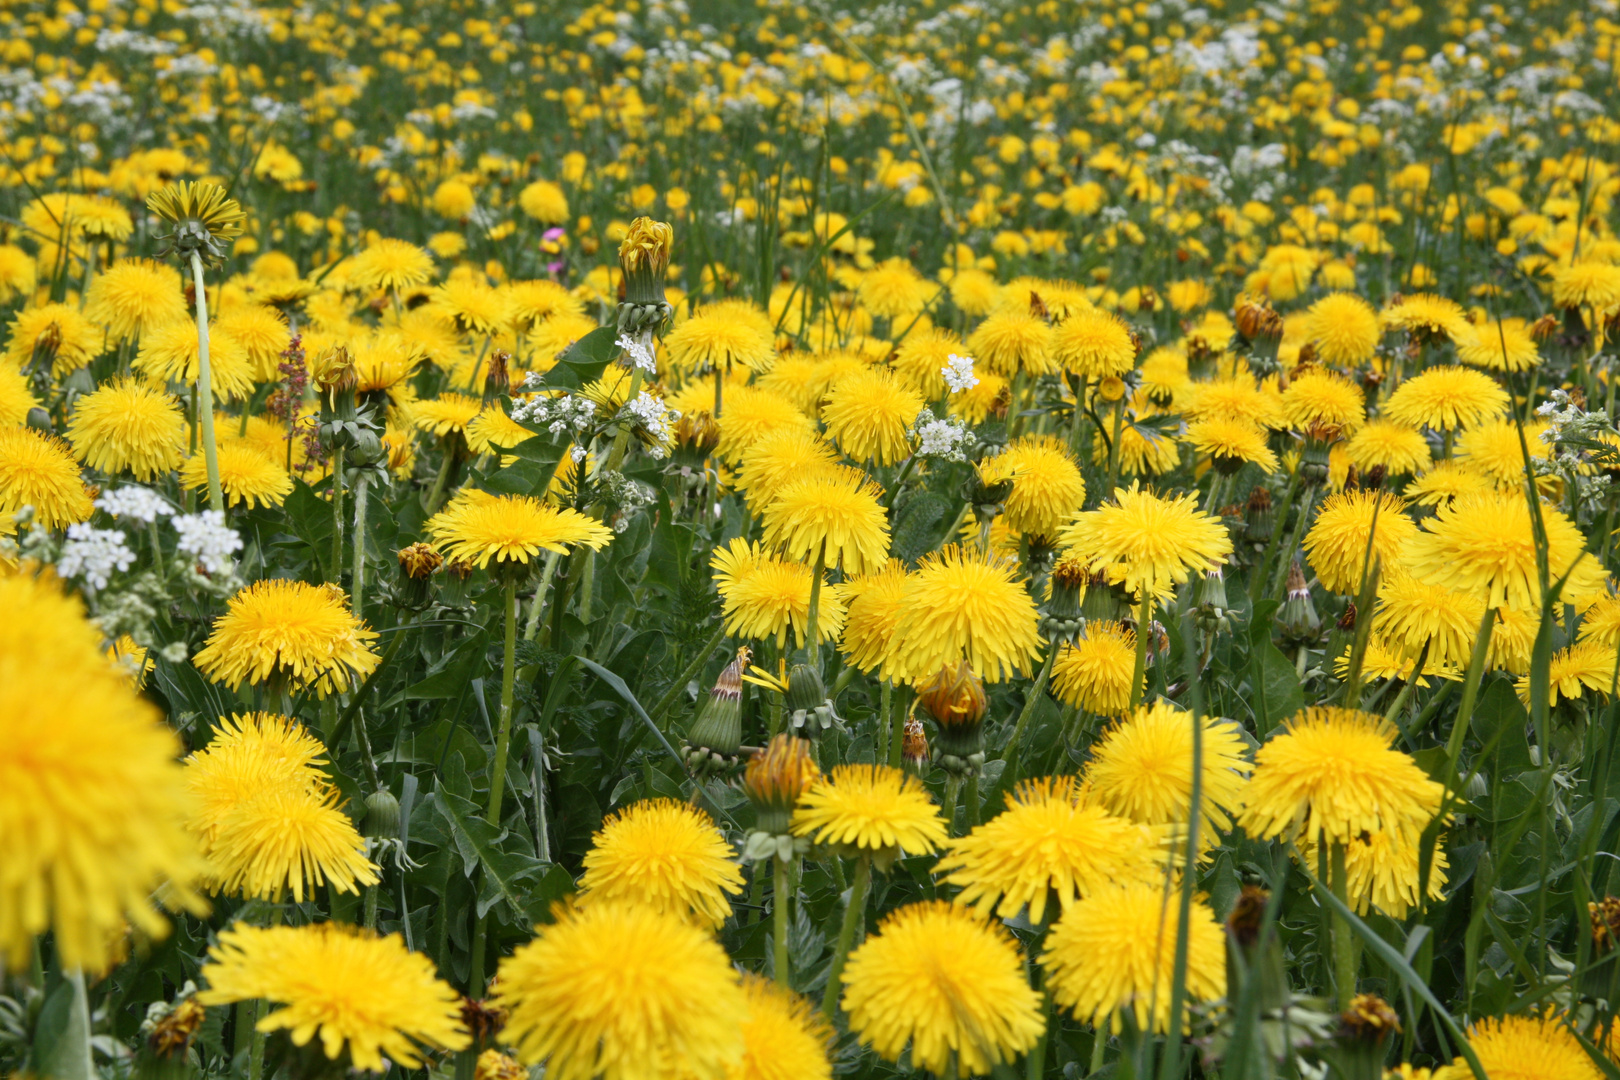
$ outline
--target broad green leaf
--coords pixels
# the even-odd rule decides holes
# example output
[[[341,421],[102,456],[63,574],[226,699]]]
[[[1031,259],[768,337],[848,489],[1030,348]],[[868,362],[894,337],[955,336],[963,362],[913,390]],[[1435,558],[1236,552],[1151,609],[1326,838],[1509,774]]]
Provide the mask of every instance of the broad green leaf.
[[[546,389],[577,389],[600,378],[607,365],[613,361],[619,351],[615,343],[617,334],[614,327],[599,327],[573,343],[558,359],[555,366],[543,374],[543,384]]]

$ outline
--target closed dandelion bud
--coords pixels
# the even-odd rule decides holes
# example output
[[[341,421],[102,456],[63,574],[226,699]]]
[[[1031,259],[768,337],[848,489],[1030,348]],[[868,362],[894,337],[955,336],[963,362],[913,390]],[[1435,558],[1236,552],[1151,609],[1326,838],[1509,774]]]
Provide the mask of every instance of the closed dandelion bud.
[[[1257,980],[1257,1000],[1262,1013],[1285,1007],[1291,999],[1281,941],[1275,925],[1269,935],[1263,933],[1265,913],[1271,896],[1270,892],[1254,885],[1245,885],[1226,923],[1228,950],[1227,964],[1229,993],[1235,999],[1246,979]]]
[[[820,771],[812,759],[809,741],[788,734],[776,735],[764,750],[756,751],[746,766],[742,786],[756,812],[756,830],[775,836],[788,836],[792,812],[800,797],[820,775]]]
[[[483,399],[486,404],[498,398],[509,395],[510,391],[510,377],[509,368],[510,354],[503,350],[494,350],[489,359],[489,369],[484,383]]]
[[[1245,539],[1248,543],[1262,545],[1268,543],[1274,528],[1274,516],[1272,498],[1269,489],[1257,486],[1252,492],[1245,506]]]
[[[444,563],[444,576],[441,582],[439,602],[446,607],[459,609],[469,607],[469,583],[476,566],[469,560],[449,560]]]
[[[397,552],[399,571],[393,592],[393,600],[396,606],[406,610],[419,611],[431,604],[433,578],[445,562],[443,557],[432,547],[424,543],[415,543]]]
[[[941,669],[931,681],[917,686],[917,702],[938,722],[940,735],[936,749],[938,763],[950,773],[970,774],[984,763],[983,722],[988,706],[982,682],[966,661]]]
[[[54,433],[54,425],[48,411],[41,406],[32,406],[26,414],[26,424],[29,428],[46,433]]]
[[[1040,628],[1040,633],[1054,641],[1073,641],[1083,629],[1082,602],[1091,576],[1086,559],[1070,553],[1057,560],[1049,579],[1050,593]]]
[[[1228,623],[1228,602],[1222,570],[1218,568],[1205,573],[1199,587],[1197,606],[1197,620],[1200,628],[1211,632],[1225,629]]]
[[[1285,639],[1292,644],[1312,643],[1320,637],[1321,621],[1315,609],[1300,563],[1296,557],[1291,565],[1287,580],[1287,597],[1278,617]]]
[[[387,789],[383,788],[369,795],[365,801],[366,813],[362,823],[362,835],[371,838],[394,838],[399,836],[401,825],[401,807],[398,799]]]
[[[1249,342],[1275,341],[1281,338],[1283,331],[1282,320],[1266,301],[1243,295],[1238,300],[1234,310],[1234,321],[1239,333]]]
[[[695,410],[682,413],[674,427],[675,448],[673,456],[676,464],[688,467],[699,466],[712,455],[720,440],[720,428],[709,412]]]
[[[1591,962],[1583,974],[1582,985],[1586,992],[1593,997],[1613,1002],[1620,993],[1620,951],[1616,947],[1620,940],[1620,897],[1606,896],[1602,902],[1588,902],[1591,937]]]
[[[1305,433],[1306,438],[1299,465],[1299,474],[1302,482],[1308,485],[1319,486],[1327,482],[1330,471],[1330,454],[1332,446],[1343,438],[1343,430],[1337,424],[1310,424]]]
[[[1106,621],[1119,621],[1130,616],[1134,608],[1128,591],[1122,586],[1110,582],[1105,571],[1096,571],[1090,575],[1082,603],[1081,611],[1083,623],[1093,620]]]
[[[664,280],[669,264],[674,231],[669,224],[642,217],[632,223],[618,251],[624,292],[619,307],[618,328],[621,333],[635,333],[655,328],[672,313],[665,297]]]
[[[1331,1056],[1338,1067],[1336,1075],[1344,1080],[1382,1080],[1384,1073],[1383,1065],[1389,1038],[1400,1031],[1398,1017],[1386,1001],[1374,994],[1358,994],[1351,1000],[1350,1007],[1341,1014],[1340,1026],[1333,1043]]]
[[[744,645],[738,651],[736,658],[719,675],[690,730],[684,750],[687,761],[696,772],[711,771],[727,768],[734,764],[742,742],[741,719],[742,676],[751,658],[751,650]]]

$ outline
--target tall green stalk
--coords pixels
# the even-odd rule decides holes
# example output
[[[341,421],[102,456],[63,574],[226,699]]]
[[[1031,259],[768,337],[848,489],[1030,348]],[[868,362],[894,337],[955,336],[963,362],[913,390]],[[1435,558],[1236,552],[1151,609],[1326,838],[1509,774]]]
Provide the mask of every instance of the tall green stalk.
[[[200,254],[194,251],[189,255],[195,293],[198,340],[197,419],[201,429],[201,439],[207,475],[210,508],[222,512],[225,508],[221,485],[217,449],[215,440],[207,304],[203,264]]]
[[[779,855],[774,857],[773,938],[773,953],[776,982],[785,989],[791,991],[790,962],[787,940],[789,932],[789,910],[791,896],[787,861]]]
[[[871,880],[871,854],[863,851],[858,859],[848,905],[845,909],[823,997],[822,1008],[823,1015],[830,1021],[836,1016],[839,991],[841,987],[841,976],[853,944],[855,928],[864,907]]]

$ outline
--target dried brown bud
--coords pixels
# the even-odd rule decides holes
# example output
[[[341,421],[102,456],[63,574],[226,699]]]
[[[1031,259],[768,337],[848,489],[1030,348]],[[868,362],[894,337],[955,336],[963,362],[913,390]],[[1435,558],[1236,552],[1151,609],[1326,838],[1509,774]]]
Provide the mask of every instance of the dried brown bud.
[[[1620,897],[1608,896],[1601,902],[1589,902],[1588,906],[1594,947],[1599,955],[1608,954],[1620,939]]]
[[[1357,994],[1352,999],[1349,1007],[1341,1016],[1342,1034],[1368,1043],[1379,1043],[1388,1036],[1401,1030],[1397,1014],[1382,998],[1373,994]]]
[[[171,1011],[156,1023],[147,1040],[147,1045],[155,1055],[166,1059],[177,1054],[184,1055],[194,1035],[200,1028],[206,1017],[206,1009],[193,998],[188,996],[177,1003]]]
[[[1555,315],[1547,314],[1537,319],[1529,328],[1529,332],[1532,339],[1539,342],[1548,340],[1558,333],[1561,327],[1561,322]]]
[[[1227,921],[1227,930],[1239,944],[1245,947],[1252,947],[1257,943],[1262,922],[1271,894],[1266,890],[1254,885],[1244,885]]]
[[[401,571],[408,578],[418,581],[427,580],[443,565],[444,560],[437,550],[427,544],[418,542],[398,551],[397,556]]]

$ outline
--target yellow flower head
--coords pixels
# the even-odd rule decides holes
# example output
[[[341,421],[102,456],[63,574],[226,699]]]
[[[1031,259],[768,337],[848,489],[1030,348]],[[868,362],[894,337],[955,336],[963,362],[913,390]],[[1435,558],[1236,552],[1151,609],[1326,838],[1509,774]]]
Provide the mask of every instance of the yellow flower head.
[[[1057,369],[1056,361],[1052,358],[1053,332],[1046,320],[1030,313],[1026,307],[1007,309],[993,313],[983,320],[966,342],[974,357],[989,371],[1010,378],[1021,370],[1033,375],[1047,374]]]
[[[332,586],[318,586],[273,577],[250,584],[231,597],[226,614],[217,618],[207,642],[192,661],[212,681],[236,687],[244,681],[256,684],[278,677],[297,687],[313,685],[321,696],[334,690],[345,691],[355,676],[369,675],[381,660],[368,646],[378,636],[349,611],[344,594]]]
[[[1039,924],[1046,919],[1047,901],[1054,894],[1064,910],[1077,898],[1123,882],[1152,883],[1161,869],[1155,858],[1156,841],[1151,829],[1109,812],[1071,777],[1049,777],[1023,782],[1006,797],[1006,810],[965,837],[950,840],[936,867],[946,883],[963,887],[955,902],[973,907],[979,916],[1015,917],[1027,904],[1029,921]]]
[[[612,531],[590,517],[571,509],[560,509],[531,496],[496,495],[476,490],[464,490],[445,508],[427,522],[424,530],[447,557],[485,567],[491,562],[530,563],[541,550],[565,554],[571,545],[582,545],[598,551],[613,539]]]
[[[1137,347],[1129,329],[1116,315],[1094,308],[1071,313],[1053,332],[1052,353],[1056,361],[1069,371],[1090,381],[1123,375],[1131,370],[1135,363]]]
[[[1094,620],[1087,623],[1084,634],[1074,642],[1061,647],[1052,672],[1054,693],[1069,706],[1104,716],[1120,716],[1129,711],[1135,660],[1136,640],[1135,632],[1118,622]]]
[[[454,989],[436,977],[434,963],[425,955],[408,951],[399,933],[381,937],[374,932],[332,923],[261,928],[238,922],[222,932],[201,973],[209,987],[198,994],[199,1003],[212,1006],[261,999],[280,1005],[258,1022],[259,1032],[287,1030],[295,1045],[307,1045],[318,1033],[326,1058],[336,1060],[346,1047],[355,1070],[382,1072],[391,1060],[408,1068],[422,1067],[424,1049],[461,1050],[471,1041],[461,1021],[461,998]]]
[[[1256,464],[1266,473],[1276,472],[1279,460],[1267,444],[1267,431],[1250,421],[1226,416],[1216,415],[1205,419],[1197,420],[1188,425],[1185,441],[1199,452],[1210,455],[1216,468],[1225,471],[1234,471],[1246,462]]]
[[[18,368],[29,368],[37,355],[42,363],[48,356],[50,369],[56,376],[63,376],[87,365],[102,352],[103,332],[74,306],[58,303],[48,303],[41,306],[24,308],[11,319],[5,355]]]
[[[748,495],[751,506],[757,514],[788,483],[813,473],[832,472],[838,461],[837,452],[814,431],[793,427],[773,431],[762,436],[748,452],[736,477],[736,486]]]
[[[953,1055],[963,1075],[983,1075],[1032,1048],[1044,1030],[1039,994],[1029,986],[1017,946],[1006,930],[948,902],[910,903],[887,916],[872,937],[851,953],[843,974],[843,1007],[849,1015],[850,1030],[887,1061],[898,1061],[909,1043],[912,1066],[944,1076]]]
[[[87,520],[93,512],[93,505],[67,443],[58,438],[27,427],[0,428],[0,516],[8,519],[24,506],[32,506],[35,522],[43,528],[54,530]]]
[[[434,264],[431,255],[420,247],[402,240],[382,237],[351,258],[348,264],[349,283],[360,288],[395,293],[426,284],[434,275]]]
[[[1527,473],[1526,449],[1531,461],[1546,462],[1552,453],[1553,447],[1541,437],[1552,426],[1545,421],[1525,424],[1521,444],[1519,426],[1511,420],[1497,418],[1486,421],[1463,432],[1458,438],[1455,453],[1459,463],[1487,478],[1499,489],[1511,493],[1522,492]],[[1553,476],[1541,476],[1536,479],[1539,488],[1556,490],[1557,478]]]
[[[1523,492],[1489,493],[1459,498],[1439,510],[1406,545],[1404,560],[1408,571],[1424,580],[1478,596],[1491,606],[1505,605],[1525,609],[1539,609],[1541,596],[1533,522]],[[1585,550],[1584,536],[1577,525],[1556,508],[1543,504],[1539,509],[1546,533],[1550,581],[1569,575],[1562,596],[1574,600],[1604,591],[1604,570],[1595,557]]]
[[[280,506],[293,489],[291,476],[281,463],[264,453],[258,446],[244,441],[232,440],[218,445],[217,457],[221,487],[228,506],[235,507],[244,504],[250,509],[256,506]],[[187,460],[180,472],[181,486],[187,489],[204,489],[208,482],[205,456],[198,454]]]
[[[668,267],[673,240],[673,230],[670,224],[645,217],[639,217],[633,221],[619,247],[618,255],[621,266],[626,273],[636,272],[644,268],[660,278]]]
[[[1087,560],[1092,570],[1119,570],[1122,582],[1133,591],[1164,594],[1186,581],[1190,572],[1218,569],[1232,550],[1229,533],[1220,519],[1199,510],[1197,493],[1162,497],[1133,485],[1115,490],[1113,501],[1078,516],[1060,535],[1062,544]]]
[[[1550,1006],[1545,1013],[1483,1019],[1471,1026],[1468,1035],[1469,1045],[1489,1076],[1506,1080],[1598,1080],[1605,1076],[1556,1012]],[[1433,1080],[1470,1080],[1475,1074],[1464,1058],[1459,1057],[1451,1064],[1435,1071]]]
[[[1398,496],[1379,492],[1356,491],[1332,495],[1325,499],[1304,542],[1304,549],[1310,566],[1323,587],[1333,592],[1354,596],[1360,592],[1364,572],[1369,573],[1374,562],[1382,558],[1386,574],[1393,567],[1418,530],[1410,518],[1405,515],[1403,502]],[[1372,540],[1369,557],[1369,536]]]
[[[547,225],[566,224],[571,216],[566,195],[560,186],[548,180],[535,180],[522,189],[519,195],[519,204],[524,213],[535,220]]]
[[[746,1042],[740,1022],[748,1003],[729,958],[709,930],[646,905],[603,902],[576,909],[558,906],[553,924],[537,928],[537,936],[501,962],[492,1002],[509,1013],[500,1041],[514,1047],[525,1064],[545,1063],[547,1075],[555,1080],[664,1080],[675,1075],[701,1080],[725,1080],[742,1060]]]
[[[1409,756],[1393,748],[1395,729],[1376,716],[1351,709],[1314,706],[1299,713],[1257,752],[1255,769],[1248,787],[1248,805],[1239,823],[1256,838],[1305,835],[1344,845],[1365,833],[1390,829],[1414,841],[1439,810],[1442,789]]]
[[[753,975],[744,975],[742,982],[746,1003],[746,1011],[739,1025],[743,1034],[744,1048],[742,1060],[727,1072],[727,1080],[831,1080],[832,1070],[827,1051],[834,1038],[833,1031],[806,999],[772,981]]]
[[[841,649],[852,666],[869,673],[880,667],[888,653],[905,610],[908,575],[902,562],[891,559],[882,568],[862,576],[847,579],[839,591],[846,608]]]
[[[1305,326],[1305,337],[1315,345],[1318,357],[1326,364],[1349,367],[1358,366],[1372,357],[1383,332],[1377,314],[1365,300],[1351,293],[1334,293],[1319,300],[1309,309]]]
[[[808,639],[809,601],[813,578],[812,566],[797,560],[780,559],[767,553],[759,546],[735,537],[727,547],[716,549],[711,559],[715,582],[721,598],[728,633],[747,639],[773,639],[784,645],[790,629],[795,642],[801,644]],[[819,641],[835,641],[844,625],[845,613],[839,590],[823,586],[819,599],[816,634]]]
[[[1556,705],[1560,699],[1578,700],[1587,688],[1606,697],[1615,683],[1616,667],[1616,653],[1614,647],[1594,641],[1585,641],[1554,652],[1550,660],[1547,693],[1549,707]],[[1530,675],[1525,674],[1516,681],[1516,689],[1521,701],[1529,706],[1532,692]]]
[[[1434,339],[1459,339],[1466,331],[1469,325],[1463,308],[1453,300],[1433,294],[1421,293],[1404,297],[1386,308],[1379,314],[1384,327]]]
[[[150,259],[137,258],[121,260],[102,270],[95,278],[86,296],[85,314],[90,319],[105,326],[109,337],[116,341],[135,340],[154,327],[185,320],[188,314],[179,272],[171,266]]]
[[[1481,598],[1422,581],[1397,569],[1382,579],[1378,593],[1378,605],[1372,629],[1392,651],[1415,659],[1427,644],[1430,660],[1439,665],[1466,667],[1470,660],[1474,643],[1485,609]]]
[[[186,438],[186,416],[173,396],[134,380],[118,379],[77,400],[66,435],[77,459],[108,475],[128,471],[137,479],[147,482],[180,466]]]
[[[732,912],[727,894],[740,894],[743,882],[730,845],[705,812],[667,798],[637,802],[605,819],[584,859],[584,873],[579,882],[581,906],[617,901],[641,903],[717,929]]]
[[[1004,501],[1003,513],[1010,528],[1022,533],[1054,538],[1064,523],[1081,509],[1085,496],[1085,484],[1080,470],[1060,439],[1053,436],[1031,435],[1012,440],[1001,453],[980,463],[978,470],[981,481],[987,485],[1010,480],[1013,488]]]
[[[24,424],[30,411],[39,405],[30,388],[28,377],[21,372],[4,366],[0,366],[0,427],[12,427]]]
[[[1046,973],[1046,983],[1056,1002],[1101,1031],[1105,1024],[1118,1031],[1128,1011],[1140,1029],[1168,1032],[1177,952],[1179,903],[1174,891],[1154,882],[1103,888],[1071,904],[1050,932],[1040,962]],[[1190,1003],[1222,998],[1226,993],[1225,935],[1207,904],[1195,898],[1188,913],[1186,990]]]
[[[1443,432],[1474,425],[1504,412],[1510,403],[1507,393],[1491,376],[1473,369],[1455,366],[1443,366],[1430,368],[1402,382],[1389,397],[1382,410],[1385,417],[1415,427],[1429,427]]]
[[[1343,377],[1315,368],[1293,379],[1282,395],[1283,410],[1290,426],[1298,431],[1307,431],[1314,426],[1336,426],[1348,433],[1358,428],[1365,420],[1365,400],[1361,388]]]
[[[1392,477],[1424,472],[1430,467],[1432,452],[1427,440],[1418,428],[1388,420],[1374,419],[1356,431],[1344,447],[1354,467],[1365,473],[1375,468],[1382,468]]]
[[[1140,708],[1130,717],[1112,726],[1095,748],[1087,775],[1088,785],[1100,804],[1119,816],[1146,825],[1184,828],[1190,817],[1193,782],[1193,715],[1164,701]],[[1239,728],[1232,722],[1207,715],[1199,720],[1201,743],[1201,832],[1203,840],[1213,844],[1220,832],[1230,829],[1233,814],[1244,805],[1246,778],[1252,769]]]
[[[139,349],[132,363],[134,370],[158,382],[194,383],[198,377],[200,360],[197,327],[194,321],[183,319],[147,329],[142,335]],[[218,332],[210,327],[210,368],[212,389],[217,396],[232,399],[248,398],[253,392],[254,366],[247,350],[229,334]]]
[[[828,434],[844,453],[856,462],[892,466],[911,453],[909,430],[925,407],[922,395],[899,380],[891,370],[873,367],[854,373],[840,380],[829,390],[821,412]]]
[[[889,549],[889,531],[880,488],[858,470],[839,467],[808,473],[801,478],[788,480],[773,493],[762,514],[765,546],[780,550],[786,557],[815,565],[819,558],[828,568],[841,567],[847,574],[863,574],[884,565]]]
[[[841,765],[812,785],[801,798],[792,820],[792,833],[812,837],[816,843],[841,845],[886,857],[932,853],[947,840],[945,822],[922,784],[908,773],[883,765]]]
[[[718,421],[721,433],[717,451],[720,457],[733,464],[746,462],[753,449],[770,436],[787,430],[814,435],[815,423],[787,398],[757,387],[728,385],[724,388],[723,409]],[[713,401],[711,387],[707,399]]]
[[[911,332],[897,347],[893,358],[894,371],[909,385],[930,401],[936,401],[947,396],[948,390],[942,372],[952,355],[968,355],[968,349],[957,335],[950,331],[938,328]]]
[[[22,574],[0,575],[0,693],[0,858],[0,968],[20,973],[31,960],[35,936],[51,930],[56,954],[65,968],[99,972],[120,956],[128,924],[160,937],[168,925],[151,904],[154,894],[167,882],[169,902],[206,911],[190,885],[203,866],[184,823],[191,806],[181,783],[178,740],[161,715],[101,653],[101,632],[53,581]]]
[[[905,329],[904,322],[910,320],[925,306],[936,287],[922,277],[906,259],[896,257],[885,261],[862,276],[858,288],[859,300],[873,316],[901,321],[894,329],[896,333]]]
[[[1467,324],[1456,336],[1457,357],[1464,363],[1496,371],[1520,372],[1539,366],[1541,359],[1536,342],[1523,319],[1510,318],[1493,320],[1477,325]]]
[[[987,683],[1020,674],[1028,675],[1040,651],[1037,610],[1027,590],[1015,575],[1016,563],[952,544],[924,557],[910,577],[904,601],[905,610],[895,631],[886,669],[892,678],[907,681],[931,679],[940,669],[966,660]]]
[[[707,304],[669,333],[664,340],[672,367],[686,375],[709,371],[728,371],[736,366],[762,372],[769,367],[775,353],[775,340],[772,321],[756,307],[744,301],[730,300]]]
[[[1397,831],[1379,831],[1358,837],[1346,846],[1344,854],[1348,902],[1362,916],[1373,908],[1394,919],[1404,919],[1410,910],[1418,905],[1421,842]],[[1449,865],[1442,838],[1436,841],[1429,873],[1427,898],[1431,901],[1443,900]],[[1298,847],[1299,860],[1314,873],[1319,869],[1319,846],[1303,836]]]

